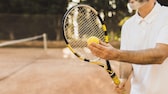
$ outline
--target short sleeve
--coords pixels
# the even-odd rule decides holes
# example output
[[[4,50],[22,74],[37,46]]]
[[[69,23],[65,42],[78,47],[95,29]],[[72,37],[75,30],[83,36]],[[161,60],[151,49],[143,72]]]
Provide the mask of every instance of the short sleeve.
[[[126,34],[126,30],[127,32],[126,28],[125,24],[126,25],[125,23],[122,27],[121,32],[121,39],[120,46],[120,50],[125,50],[127,48],[126,45],[126,39],[127,41]]]
[[[163,27],[160,32],[157,39],[157,43],[159,43],[168,44],[168,25],[164,27]]]

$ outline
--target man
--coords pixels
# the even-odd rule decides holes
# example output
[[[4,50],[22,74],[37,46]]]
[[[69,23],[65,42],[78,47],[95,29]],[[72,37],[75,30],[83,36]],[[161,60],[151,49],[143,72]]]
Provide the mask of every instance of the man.
[[[168,27],[168,8],[164,7],[159,4],[158,4],[156,0],[129,0],[130,7],[134,10],[137,10],[136,14],[129,19],[123,26],[122,28],[121,41],[121,46],[120,50],[113,47],[109,44],[104,43],[100,41],[100,44],[93,43],[88,46],[94,55],[95,55],[104,59],[111,60],[117,60],[123,62],[125,62],[125,64],[131,64],[133,69],[132,73],[131,84],[131,94],[168,94],[168,88],[167,90],[168,80]]]

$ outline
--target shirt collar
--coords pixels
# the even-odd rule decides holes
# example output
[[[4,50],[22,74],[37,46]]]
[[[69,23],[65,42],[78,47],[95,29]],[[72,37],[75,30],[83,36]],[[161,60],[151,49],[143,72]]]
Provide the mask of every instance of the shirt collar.
[[[154,7],[150,13],[144,18],[143,18],[140,16],[139,15],[137,11],[135,15],[136,19],[135,22],[139,24],[143,21],[145,21],[147,23],[151,23],[156,17],[159,13],[161,6],[157,1]]]

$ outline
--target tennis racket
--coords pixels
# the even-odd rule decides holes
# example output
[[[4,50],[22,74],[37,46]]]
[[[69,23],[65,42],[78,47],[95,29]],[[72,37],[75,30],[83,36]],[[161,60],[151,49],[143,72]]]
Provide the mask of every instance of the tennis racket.
[[[84,61],[96,64],[106,69],[107,71],[110,75],[112,79],[117,86],[121,83],[120,82],[114,71],[112,69],[108,60],[106,60],[106,64],[100,63],[100,58],[94,56],[88,48],[87,45],[87,40],[91,37],[93,36],[98,38],[102,41],[106,42],[107,43],[109,42],[107,32],[106,27],[103,21],[100,16],[99,16],[97,11],[93,8],[87,5],[83,4],[78,4],[70,9],[64,14],[63,21],[63,35],[67,46],[72,52],[72,53],[80,59]]]

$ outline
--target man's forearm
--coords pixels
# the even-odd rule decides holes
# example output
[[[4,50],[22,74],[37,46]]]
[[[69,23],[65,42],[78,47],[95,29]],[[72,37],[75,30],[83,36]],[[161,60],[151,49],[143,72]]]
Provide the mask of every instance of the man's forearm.
[[[128,62],[136,64],[161,64],[167,56],[167,52],[166,54],[165,50],[163,50],[155,48],[151,48],[151,49],[142,50],[134,51],[121,50],[118,58],[119,61]]]

